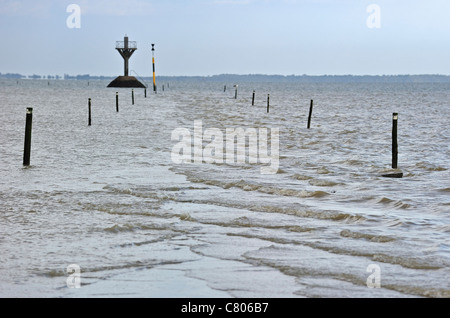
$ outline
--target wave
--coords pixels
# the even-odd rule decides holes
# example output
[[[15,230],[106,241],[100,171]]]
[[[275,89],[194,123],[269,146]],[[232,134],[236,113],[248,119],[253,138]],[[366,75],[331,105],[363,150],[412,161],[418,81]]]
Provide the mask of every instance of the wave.
[[[397,209],[408,209],[412,207],[412,205],[407,203],[405,203],[399,200],[398,201],[384,197],[380,198],[382,199],[378,199],[377,203],[385,205],[389,205]]]
[[[444,171],[449,170],[446,168],[441,166],[437,166],[433,164],[426,162],[422,161],[415,164],[415,167],[418,168],[428,171],[432,172],[435,171]]]
[[[241,200],[233,201],[232,200],[222,201],[218,198],[210,199],[190,199],[183,197],[179,197],[177,191],[184,189],[195,190],[207,188],[190,186],[182,188],[175,187],[166,189],[167,192],[158,193],[151,189],[145,187],[127,188],[122,189],[110,186],[105,186],[104,189],[115,193],[147,198],[156,199],[157,202],[152,203],[152,209],[160,209],[163,201],[188,202],[198,204],[207,204],[215,206],[223,206],[248,210],[258,212],[278,213],[302,217],[336,221],[348,223],[358,223],[366,220],[365,216],[338,211],[324,210],[319,210],[315,211],[308,208],[289,207],[276,205],[256,205],[253,203],[247,203]],[[247,191],[254,191],[271,195],[301,198],[322,198],[331,194],[324,191],[313,191],[290,189],[260,185],[249,183],[243,180],[231,182],[216,180],[207,180],[187,175],[187,180],[194,183],[200,183],[225,189],[229,189],[233,187]],[[108,213],[141,214],[152,216],[157,215],[161,218],[161,215],[151,211],[134,213],[129,211],[133,206],[124,207],[126,211],[122,212],[116,210],[115,205],[109,207],[101,206],[90,207],[90,209],[94,208]],[[183,220],[194,220],[188,214],[179,216]],[[120,230],[114,227],[113,231]]]
[[[388,264],[399,265],[405,268],[411,269],[428,270],[437,270],[448,267],[449,263],[443,259],[438,257],[420,257],[422,258],[403,256],[393,255],[377,252],[374,253],[365,249],[352,249],[339,246],[330,245],[329,243],[320,242],[300,241],[289,239],[276,237],[257,235],[253,234],[251,235],[247,233],[247,237],[252,237],[262,239],[279,244],[307,246],[313,249],[325,251],[329,253],[341,255],[365,257],[369,258],[374,262],[379,262]],[[375,243],[381,243],[377,239],[383,240],[387,239],[385,243],[389,242],[387,237],[372,235],[374,236],[358,233],[352,233],[351,231],[349,235],[353,235],[357,237],[372,237],[376,239]]]
[[[308,198],[312,197],[319,198],[330,195],[330,193],[323,191],[312,191],[291,189],[281,188],[276,187],[253,184],[247,182],[241,179],[241,180],[232,182],[228,182],[219,180],[205,179],[188,175],[187,180],[194,183],[201,183],[214,186],[221,187],[224,189],[228,189],[232,187],[239,188],[245,191],[256,191],[262,193],[274,195],[294,197],[303,198]]]
[[[311,179],[308,183],[314,186],[318,186],[322,187],[333,186],[339,185],[340,183],[332,181],[320,179]]]
[[[296,180],[308,180],[312,179],[312,177],[304,175],[296,174],[295,174],[290,177]]]
[[[319,174],[330,174],[331,172],[325,167],[321,167],[319,168],[318,168],[316,172]]]
[[[381,235],[377,235],[357,232],[348,230],[343,230],[340,232],[340,236],[345,237],[357,239],[364,239],[373,242],[379,242],[383,243],[395,241],[397,239],[390,237]]]
[[[114,265],[108,265],[96,267],[81,267],[83,277],[86,278],[86,273],[107,272],[117,270],[139,268],[151,268],[155,266],[164,265],[179,264],[183,262],[183,260],[178,261],[176,260],[171,260],[163,261],[155,259],[155,260],[152,259],[145,262],[137,260],[138,261],[132,261],[124,264]],[[68,273],[65,269],[51,269],[53,270],[43,271],[38,272],[35,274],[51,277],[67,277]]]
[[[133,196],[146,199],[155,199],[155,207],[157,207],[157,202],[165,200],[169,200],[173,198],[176,194],[170,193],[182,190],[182,188],[174,187],[170,187],[159,190],[151,188],[146,187],[120,188],[108,185],[103,187],[103,189],[116,194],[132,195]]]
[[[103,229],[104,231],[112,233],[131,232],[133,232],[141,230],[167,230],[167,228],[155,225],[149,226],[151,225],[135,224],[126,223],[124,224],[115,224],[112,226]]]
[[[444,264],[438,259],[434,259],[418,258],[397,256],[385,254],[376,254],[372,255],[372,260],[378,262],[388,263],[392,264],[396,264],[406,268],[414,269],[437,270],[442,268],[448,266],[448,264]]]
[[[287,275],[301,279],[306,277],[324,279],[335,279],[352,283],[356,286],[360,286],[366,288],[367,276],[362,276],[350,271],[334,271],[332,266],[318,266],[310,265],[305,262],[295,262],[295,259],[288,258],[295,249],[287,245],[281,246],[277,244],[290,244],[276,239],[270,241],[275,244],[253,252],[249,252],[244,255],[250,262],[275,268]],[[398,257],[381,254],[371,255],[368,253],[356,253],[338,248],[329,248],[322,246],[315,246],[311,243],[301,243],[300,245],[307,246],[314,249],[308,254],[312,254],[319,250],[335,254],[368,257],[375,261],[386,263],[383,268],[399,265],[410,270],[439,270],[445,266],[436,266],[429,262],[422,261],[411,258]],[[424,283],[423,286],[415,284],[415,279],[412,279],[408,282],[401,279],[394,281],[388,280],[383,275],[381,278],[381,288],[401,293],[405,295],[416,295],[426,297],[450,297],[450,291],[446,288],[434,288],[433,285]],[[329,257],[332,259],[333,255],[319,254],[325,259]],[[358,264],[358,260],[355,260],[355,266]],[[416,278],[420,281],[420,276]]]
[[[310,218],[321,220],[328,220],[346,223],[358,223],[366,221],[366,217],[360,215],[328,210],[314,210],[307,208],[300,208],[271,205],[256,205],[253,203],[240,202],[224,201],[217,200],[183,200],[183,202],[189,202],[199,204],[205,204],[230,208],[243,209],[255,212],[276,213],[299,217]],[[291,228],[289,225],[287,228]]]

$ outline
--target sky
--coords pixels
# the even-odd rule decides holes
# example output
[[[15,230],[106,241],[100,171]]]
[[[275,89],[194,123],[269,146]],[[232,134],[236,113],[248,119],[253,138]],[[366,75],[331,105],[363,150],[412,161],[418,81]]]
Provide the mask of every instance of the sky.
[[[0,0],[0,72],[44,75],[83,74],[113,76],[123,75],[123,60],[115,48],[116,41],[122,41],[125,35],[137,43],[137,49],[130,60],[130,75],[151,76],[153,71],[151,44],[155,44],[155,66],[157,75],[174,76],[207,76],[219,74],[344,75],[450,74],[450,0],[210,0]],[[71,5],[76,5],[81,11],[73,11]]]

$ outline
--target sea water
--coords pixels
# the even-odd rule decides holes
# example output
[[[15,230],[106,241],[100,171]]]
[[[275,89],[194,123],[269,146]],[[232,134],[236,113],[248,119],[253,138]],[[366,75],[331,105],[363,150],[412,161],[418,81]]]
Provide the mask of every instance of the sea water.
[[[150,88],[133,90],[135,103],[132,104],[131,89],[106,88],[108,81],[0,80],[0,297],[450,297],[450,83],[222,83],[209,81],[174,81],[160,84],[156,95]],[[225,160],[203,160],[203,152],[215,139],[208,135],[205,139],[207,129],[225,140],[227,129],[267,131],[266,139],[257,134],[258,146],[268,145],[269,153],[278,149],[278,164],[274,173],[261,173],[268,161],[261,161],[260,148],[252,148],[248,138],[241,153],[246,160],[232,163],[226,160],[226,144],[221,155],[218,147],[209,153]],[[22,166],[26,107],[33,107],[31,166]],[[398,112],[398,169],[391,169],[392,113]],[[184,151],[193,160],[175,161],[180,139],[172,137],[176,131],[190,132]],[[402,171],[403,178],[386,178],[383,174]],[[310,129],[307,129],[310,101],[314,100]],[[88,126],[88,99],[91,98],[92,125]],[[270,150],[270,145],[276,145],[273,132],[279,130],[277,149]],[[115,96],[119,92],[119,111],[116,111]],[[267,111],[267,98],[270,93],[270,112]],[[251,106],[253,89],[255,91],[255,105]],[[239,84],[237,94],[232,84]]]

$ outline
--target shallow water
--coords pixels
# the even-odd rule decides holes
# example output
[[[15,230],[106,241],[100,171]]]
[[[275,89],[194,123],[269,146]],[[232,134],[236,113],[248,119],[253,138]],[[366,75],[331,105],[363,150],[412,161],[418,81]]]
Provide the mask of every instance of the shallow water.
[[[135,88],[135,105],[131,104],[131,90],[106,88],[107,81],[89,81],[0,80],[0,297],[450,297],[449,146],[450,84],[312,84],[240,83],[236,100],[232,83],[196,82],[172,82],[156,94]],[[258,163],[249,162],[253,150],[245,149],[245,163],[174,163],[172,153],[179,140],[171,140],[174,129],[186,128],[195,138],[195,123],[201,122],[203,131],[214,128],[225,136],[228,128],[267,129],[270,140],[274,140],[273,130],[279,128],[279,168],[277,174],[261,174],[261,168],[268,166],[257,149]],[[402,179],[380,177],[391,171],[392,112],[398,112],[399,169],[404,175]],[[31,167],[22,167],[23,145],[26,107],[33,107]],[[69,264],[79,264],[81,288],[67,288]],[[92,98],[92,126],[87,125],[87,99]],[[314,102],[311,129],[306,128],[311,98]],[[119,113],[115,107],[115,91],[120,99]],[[255,106],[251,106],[252,90],[256,91]],[[270,94],[270,110],[267,114],[267,94]],[[203,136],[203,148],[211,143]],[[200,155],[194,146],[192,159]]]

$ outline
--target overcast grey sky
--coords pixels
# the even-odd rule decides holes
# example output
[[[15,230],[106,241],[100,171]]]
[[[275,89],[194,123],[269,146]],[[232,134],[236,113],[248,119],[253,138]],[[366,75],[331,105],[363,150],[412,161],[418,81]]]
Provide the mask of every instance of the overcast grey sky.
[[[227,74],[334,75],[346,74],[365,75],[400,74],[450,74],[450,0],[414,0],[130,0],[0,0],[0,72],[48,75],[83,74],[117,76],[123,74],[123,62],[115,47],[115,41],[122,40],[126,33],[131,41],[137,41],[137,49],[130,61],[130,69],[142,76],[152,76],[151,43],[155,44],[156,75],[202,75]],[[81,9],[80,14],[67,8],[73,3]]]

